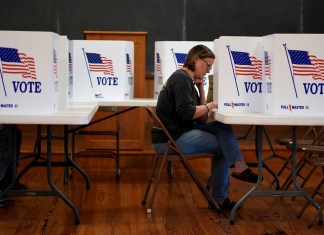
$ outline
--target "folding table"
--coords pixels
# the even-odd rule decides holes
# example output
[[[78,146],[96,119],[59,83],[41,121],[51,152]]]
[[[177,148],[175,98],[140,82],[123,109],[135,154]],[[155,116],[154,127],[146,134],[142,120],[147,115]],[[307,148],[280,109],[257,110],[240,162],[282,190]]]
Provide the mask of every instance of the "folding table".
[[[296,165],[297,145],[296,147],[297,139],[297,126],[324,126],[324,117],[318,116],[283,116],[269,115],[261,113],[222,113],[214,109],[213,114],[213,119],[224,123],[229,124],[252,125],[256,125],[256,151],[258,162],[258,180],[255,186],[242,197],[233,208],[230,215],[230,223],[235,225],[235,214],[237,209],[251,196],[289,196],[293,197],[298,196],[302,196],[307,200],[318,210],[320,206],[305,191],[301,188],[296,179]],[[262,133],[263,127],[268,125],[292,126],[292,156],[291,160],[292,166],[292,178],[293,184],[296,190],[262,190],[258,189],[262,180],[263,174],[262,172],[264,164],[262,156],[262,148],[263,144],[262,139]]]
[[[40,162],[34,161],[26,167],[28,169],[33,166],[46,166],[47,170],[47,180],[51,190],[14,190],[10,189],[15,185],[16,178],[13,178],[9,186],[2,192],[0,192],[0,196],[58,196],[73,210],[75,217],[75,224],[80,224],[80,219],[78,210],[76,207],[57,187],[54,183],[52,177],[52,166],[73,166],[80,172],[85,179],[87,188],[89,188],[89,180],[86,174],[73,160],[68,157],[68,125],[80,125],[89,123],[96,112],[98,108],[97,103],[89,103],[86,105],[76,105],[54,113],[48,114],[36,114],[38,113],[30,114],[0,114],[0,124],[22,124],[27,125],[32,124],[43,125],[47,125],[47,156],[45,162]],[[65,162],[52,162],[52,126],[56,125],[64,126],[64,146]],[[12,164],[13,170],[12,172],[16,172],[16,168],[15,164]]]

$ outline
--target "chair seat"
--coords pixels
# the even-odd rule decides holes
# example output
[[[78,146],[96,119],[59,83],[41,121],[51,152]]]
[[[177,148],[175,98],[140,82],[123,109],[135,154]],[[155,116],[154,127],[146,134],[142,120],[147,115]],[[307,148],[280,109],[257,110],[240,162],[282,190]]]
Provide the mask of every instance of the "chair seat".
[[[280,145],[285,145],[292,144],[292,139],[290,138],[278,138],[274,141]],[[297,144],[312,144],[312,140],[311,140],[299,139],[301,140],[297,140]]]
[[[298,146],[297,144],[297,149],[301,151],[306,153],[319,154],[324,154],[324,146],[322,145],[302,145]]]
[[[296,147],[298,152],[310,153],[315,154],[323,154],[324,152],[324,146],[322,145],[317,145],[302,143],[297,143]],[[292,143],[290,143],[285,146],[290,150],[292,149]]]

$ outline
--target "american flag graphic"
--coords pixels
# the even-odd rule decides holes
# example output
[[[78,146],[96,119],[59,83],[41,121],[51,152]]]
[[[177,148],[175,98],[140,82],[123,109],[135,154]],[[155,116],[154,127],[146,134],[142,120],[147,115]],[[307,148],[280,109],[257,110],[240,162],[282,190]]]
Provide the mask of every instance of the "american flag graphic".
[[[53,65],[54,69],[53,67],[54,72],[54,76],[56,76],[57,78],[58,74],[58,63],[57,65],[58,61],[56,53],[56,50],[53,50]]]
[[[97,53],[86,53],[86,55],[88,62],[89,70],[92,72],[101,72],[105,74],[105,75],[109,75],[114,76],[113,64],[112,60],[109,60],[105,57],[104,57]]]
[[[174,53],[175,55],[176,60],[178,69],[179,69],[183,68],[184,64],[187,54],[185,53]]]
[[[160,53],[156,53],[156,67],[157,71],[161,76],[162,74],[162,61],[160,55]]]
[[[237,75],[250,76],[254,77],[252,78],[254,79],[258,79],[262,80],[262,61],[257,59],[255,56],[253,56],[246,52],[231,51],[231,55],[232,55],[235,66],[235,71]]]
[[[319,59],[314,55],[310,55],[308,51],[298,50],[288,50],[288,53],[290,57],[293,69],[293,74],[297,76],[311,76],[315,80],[324,80],[324,61],[323,59]]]
[[[265,71],[265,75],[267,79],[271,79],[271,60],[269,56],[267,51],[265,51],[264,54]]]
[[[126,53],[126,63],[127,69],[126,67],[128,74],[129,72],[132,76],[132,62],[128,53]]]
[[[30,57],[29,57],[24,53],[18,51],[18,49],[14,48],[10,48],[0,47],[0,56],[2,71],[5,74],[21,74],[22,78],[37,79],[36,75],[35,64],[34,58]]]
[[[70,52],[69,55],[68,62],[69,60],[68,64],[69,62],[68,66],[69,64],[69,71],[72,72],[72,56]]]

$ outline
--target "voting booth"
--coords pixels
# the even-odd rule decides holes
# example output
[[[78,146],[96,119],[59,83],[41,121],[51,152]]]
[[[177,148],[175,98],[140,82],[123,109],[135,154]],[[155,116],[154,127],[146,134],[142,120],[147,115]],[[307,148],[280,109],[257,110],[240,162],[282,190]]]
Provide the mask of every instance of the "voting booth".
[[[213,50],[213,41],[208,42],[194,41],[159,41],[155,43],[155,52],[154,59],[155,57],[154,69],[155,67],[154,76],[154,98],[157,99],[160,91],[163,85],[172,74],[174,72],[178,69],[182,68],[184,64],[186,56],[190,49],[195,46],[199,44],[205,45],[211,50]],[[205,93],[207,97],[209,89],[209,82],[208,75],[213,75],[213,69],[211,69],[209,73],[204,77],[205,82],[204,86]]]
[[[52,113],[58,111],[58,64],[59,42],[59,35],[51,32],[10,31],[0,31],[0,113],[11,114],[21,113],[26,114],[30,113],[32,114],[36,112],[42,114]]]
[[[71,66],[69,69],[69,97],[75,101],[95,101],[104,100],[108,101],[119,100],[127,100],[133,98],[134,94],[134,43],[131,41],[116,41],[94,40],[69,40],[69,65]]]
[[[264,76],[266,85],[266,97],[265,112],[269,114],[282,115],[324,115],[323,105],[324,99],[323,91],[324,81],[324,34],[275,34],[262,37],[264,48],[265,72]]]
[[[261,37],[234,37],[224,36],[214,41],[214,50],[216,55],[214,75],[217,79],[217,95],[219,103],[219,111],[224,112],[258,112],[276,115],[323,115],[324,111],[321,106],[323,102],[324,58],[324,34],[274,34]]]
[[[262,38],[260,37],[223,36],[214,41],[214,50],[217,58],[215,62],[217,68],[214,69],[214,77],[217,78],[217,82],[214,86],[217,90],[217,99],[219,104],[218,109],[221,112],[262,112],[264,105],[264,86],[262,78],[262,64],[263,58]]]

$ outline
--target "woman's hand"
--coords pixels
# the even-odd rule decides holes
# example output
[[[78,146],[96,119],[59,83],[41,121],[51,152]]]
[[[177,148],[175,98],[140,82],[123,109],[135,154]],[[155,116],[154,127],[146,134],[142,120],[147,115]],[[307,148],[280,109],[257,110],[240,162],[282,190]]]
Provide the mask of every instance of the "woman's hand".
[[[198,88],[203,88],[204,84],[204,78],[195,78],[194,80],[196,85],[197,85]]]
[[[210,110],[216,108],[218,108],[218,102],[217,101],[213,101],[213,102],[208,103],[208,105],[210,109]]]

